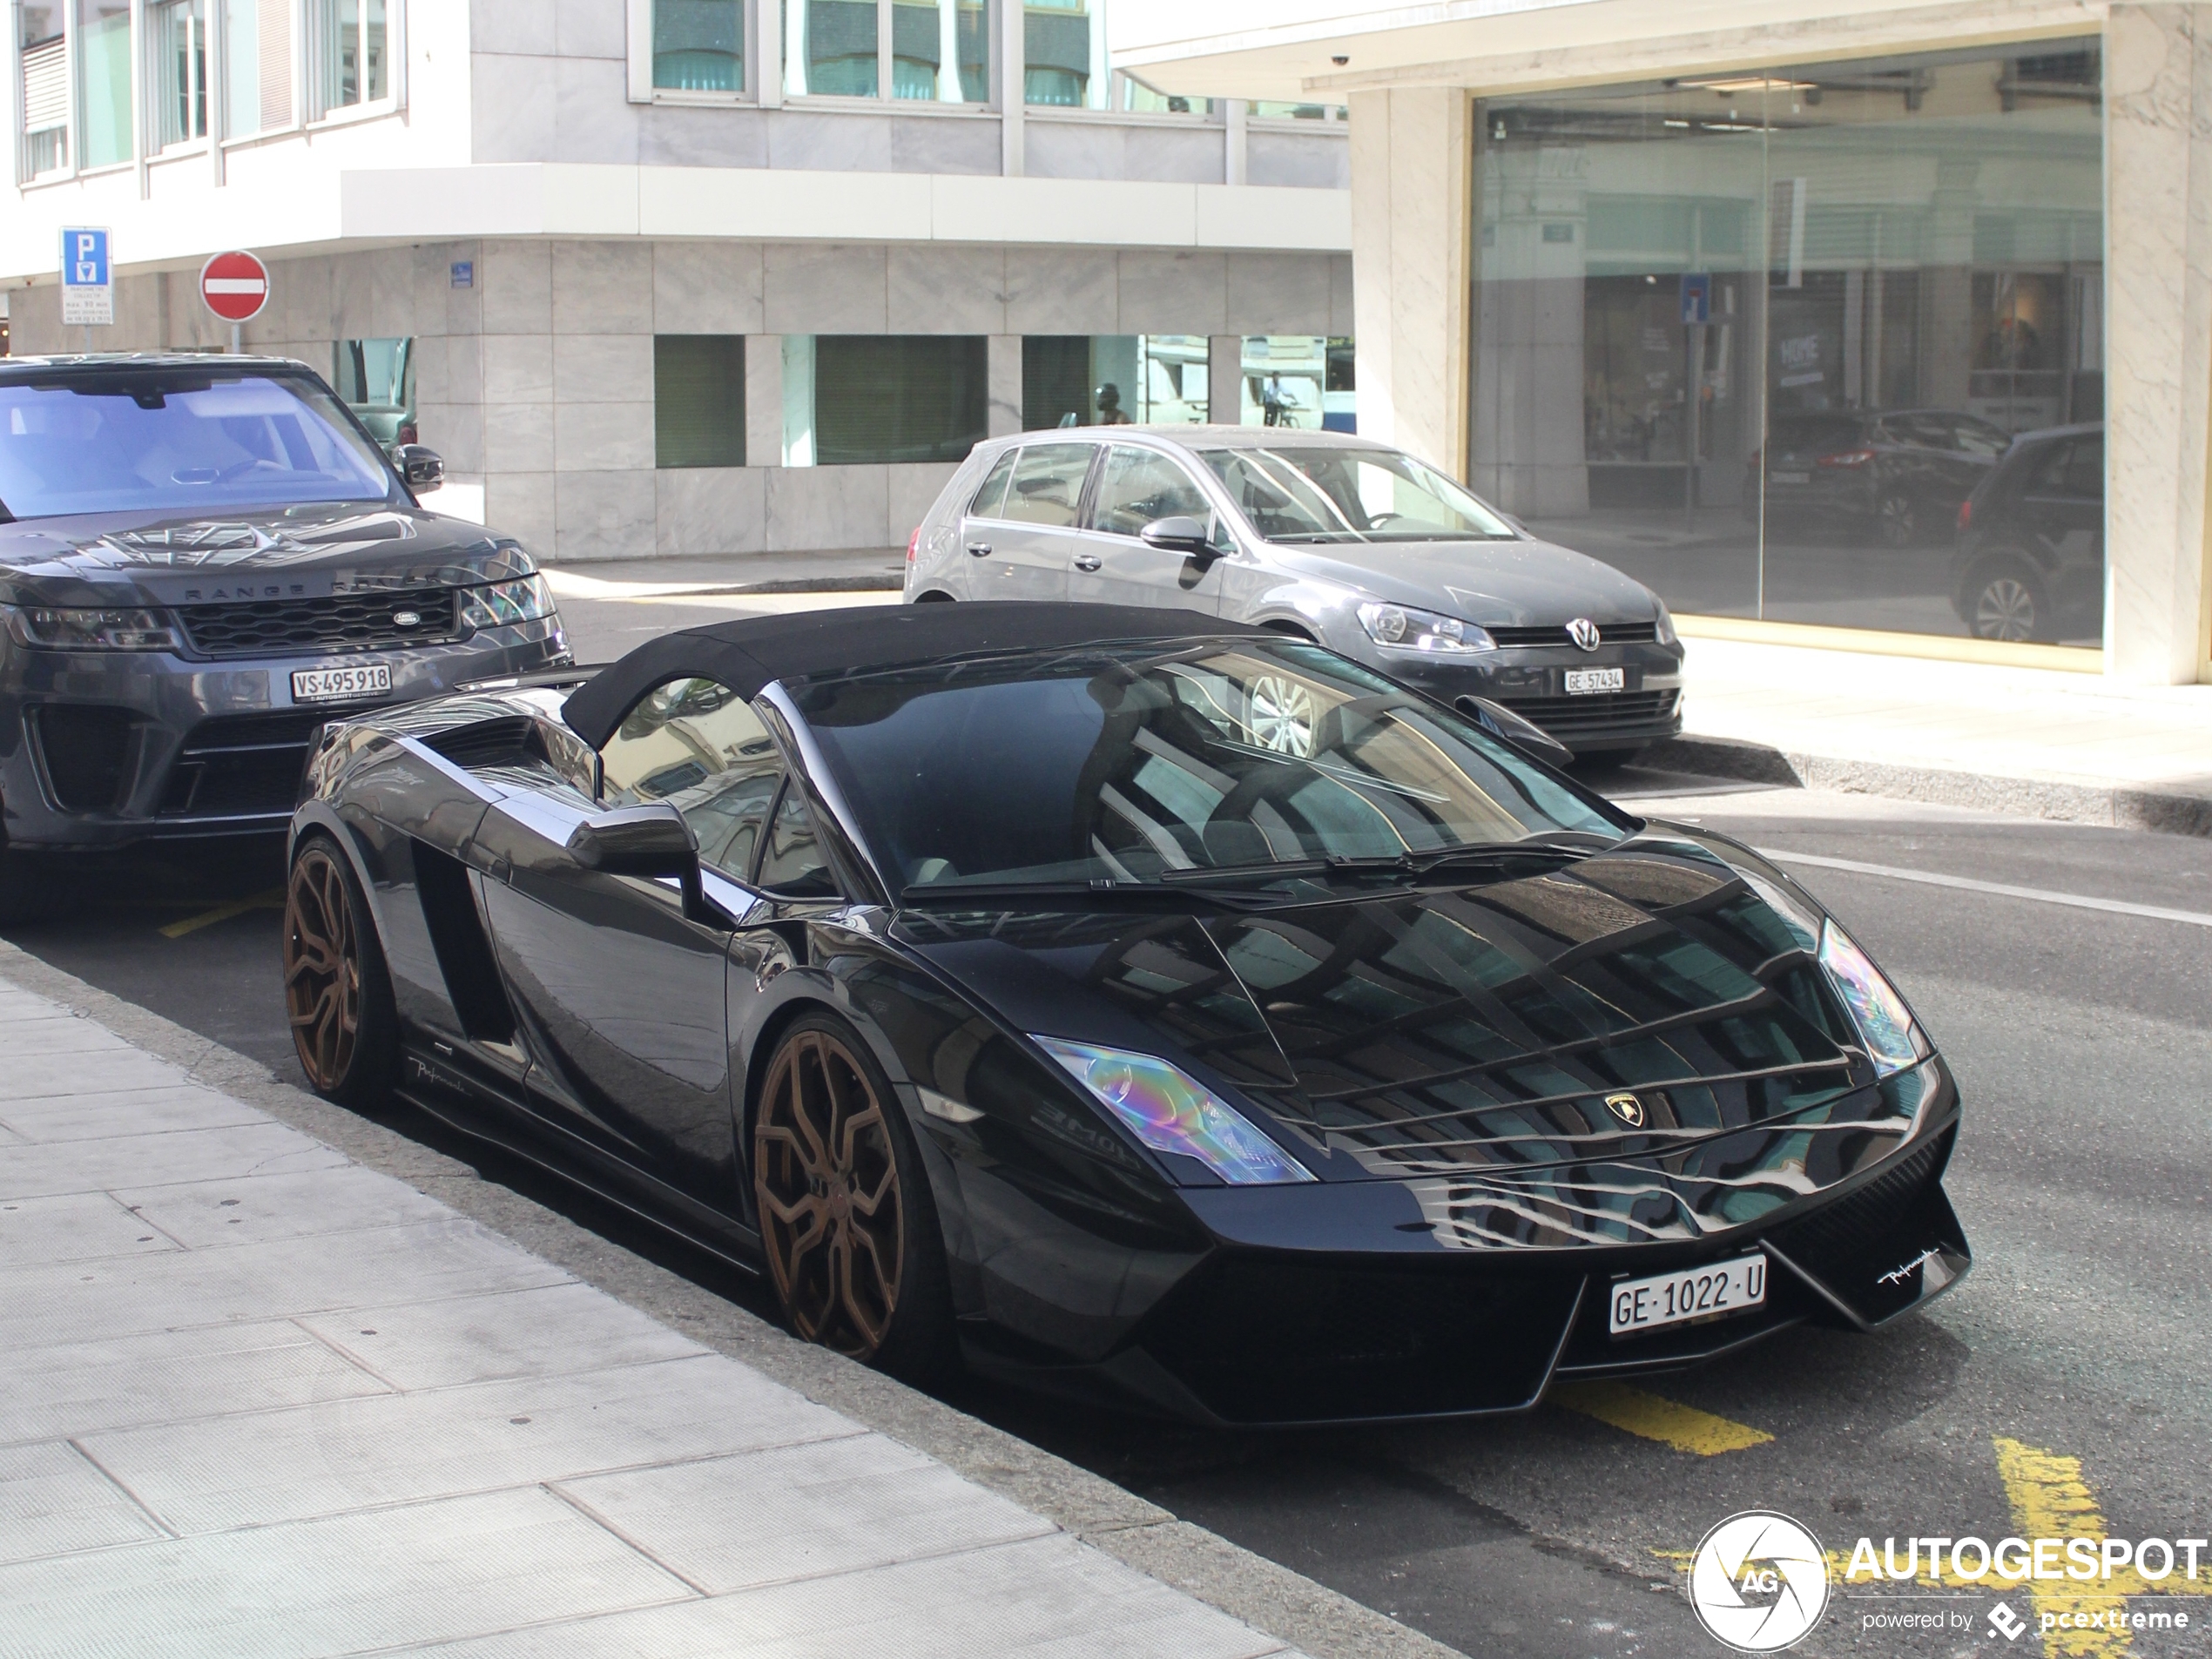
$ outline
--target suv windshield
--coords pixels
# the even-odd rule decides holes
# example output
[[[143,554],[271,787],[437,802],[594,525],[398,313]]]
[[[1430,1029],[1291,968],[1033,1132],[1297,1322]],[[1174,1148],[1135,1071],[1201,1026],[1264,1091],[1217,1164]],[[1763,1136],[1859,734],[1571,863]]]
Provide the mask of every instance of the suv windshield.
[[[1614,842],[1635,826],[1521,759],[1470,722],[1304,641],[1244,640],[1089,648],[1048,657],[971,661],[853,675],[803,687],[797,704],[893,884],[954,891],[964,883],[1161,882],[1329,875],[1329,860],[1413,864],[1432,855],[1513,846],[1564,832]]]
[[[1279,448],[1241,448],[1198,450],[1260,536],[1274,543],[1512,540],[1517,534],[1508,523],[1453,482],[1408,456],[1393,451],[1286,445]]]
[[[355,429],[334,396],[301,376],[177,370],[125,374],[86,374],[62,381],[0,385],[0,508],[15,519],[112,511],[206,511],[311,502],[381,502],[392,495],[392,479],[380,452]]]

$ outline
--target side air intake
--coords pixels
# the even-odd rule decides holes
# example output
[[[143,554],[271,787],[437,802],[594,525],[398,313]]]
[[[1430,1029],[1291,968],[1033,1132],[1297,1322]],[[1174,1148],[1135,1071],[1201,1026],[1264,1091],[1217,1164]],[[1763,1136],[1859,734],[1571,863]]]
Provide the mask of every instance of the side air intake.
[[[466,1035],[479,1042],[512,1043],[515,1035],[514,1021],[489,942],[484,932],[466,867],[452,856],[419,840],[412,846],[418,895],[442,977]]]

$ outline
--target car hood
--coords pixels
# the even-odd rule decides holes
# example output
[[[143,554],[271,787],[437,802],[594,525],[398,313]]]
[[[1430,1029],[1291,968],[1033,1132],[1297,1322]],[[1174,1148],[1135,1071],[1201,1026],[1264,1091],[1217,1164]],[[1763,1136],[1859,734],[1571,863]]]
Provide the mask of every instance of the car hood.
[[[473,523],[409,507],[374,503],[341,503],[271,509],[207,516],[152,513],[37,519],[0,524],[0,602],[64,606],[166,605],[278,597],[322,597],[335,592],[443,586],[500,580],[536,569],[519,543]]]
[[[1454,1236],[1612,1239],[1739,1224],[1845,1177],[1898,1147],[1925,1120],[1939,1081],[1939,1062],[1878,1082],[1807,943],[1809,904],[1784,895],[1784,880],[1747,853],[1655,830],[1606,853],[1540,875],[1460,888],[1398,890],[1264,910],[900,917],[900,936],[983,1005],[1031,1033],[1165,1056],[1254,1114],[1324,1180],[1406,1180]]]
[[[1609,565],[1569,549],[1533,538],[1506,542],[1365,543],[1318,547],[1278,544],[1269,548],[1269,561],[1392,600],[1441,610],[1486,625],[1549,625],[1584,616],[1602,624],[1650,621],[1658,614],[1659,604],[1650,589]]]

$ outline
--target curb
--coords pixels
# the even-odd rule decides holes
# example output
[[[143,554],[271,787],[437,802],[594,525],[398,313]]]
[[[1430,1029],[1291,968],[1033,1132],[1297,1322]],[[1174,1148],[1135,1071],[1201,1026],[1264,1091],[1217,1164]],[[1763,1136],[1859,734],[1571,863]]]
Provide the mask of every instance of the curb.
[[[1639,765],[1772,785],[1912,799],[2053,820],[2199,837],[2212,837],[2212,794],[2072,783],[2062,780],[1999,776],[1795,752],[1740,739],[1687,736],[1656,743],[1643,752]]]
[[[1134,1568],[1317,1659],[1465,1659],[1453,1649],[1291,1570],[1204,1530],[1091,1473],[867,1367],[796,1339],[741,1307],[382,1123],[326,1102],[246,1057],[0,941],[0,977],[94,1020],[138,1047],[179,1066],[196,1081],[264,1111],[363,1165],[395,1177],[705,1345],[739,1360],[819,1404],[902,1442]]]

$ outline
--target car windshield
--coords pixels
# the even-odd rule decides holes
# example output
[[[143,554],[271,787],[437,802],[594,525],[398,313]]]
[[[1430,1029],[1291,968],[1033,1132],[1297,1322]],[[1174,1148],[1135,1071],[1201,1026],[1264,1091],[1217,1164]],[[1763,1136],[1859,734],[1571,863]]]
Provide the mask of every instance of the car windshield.
[[[0,385],[0,508],[15,519],[112,511],[218,511],[308,502],[384,502],[392,495],[392,478],[377,449],[356,431],[334,398],[305,378],[287,375],[208,373],[193,370],[127,375],[87,374],[65,381]]]
[[[1274,543],[1402,542],[1517,539],[1512,524],[1456,483],[1407,455],[1387,450],[1285,444],[1277,448],[1224,448],[1198,451],[1260,536]]]
[[[1609,845],[1635,825],[1524,759],[1469,721],[1304,641],[1256,639],[1111,647],[854,674],[799,687],[797,703],[884,872],[895,886],[954,892],[963,884],[1171,884],[1185,880],[1329,880],[1353,866],[1409,868],[1430,857],[1600,838]]]

